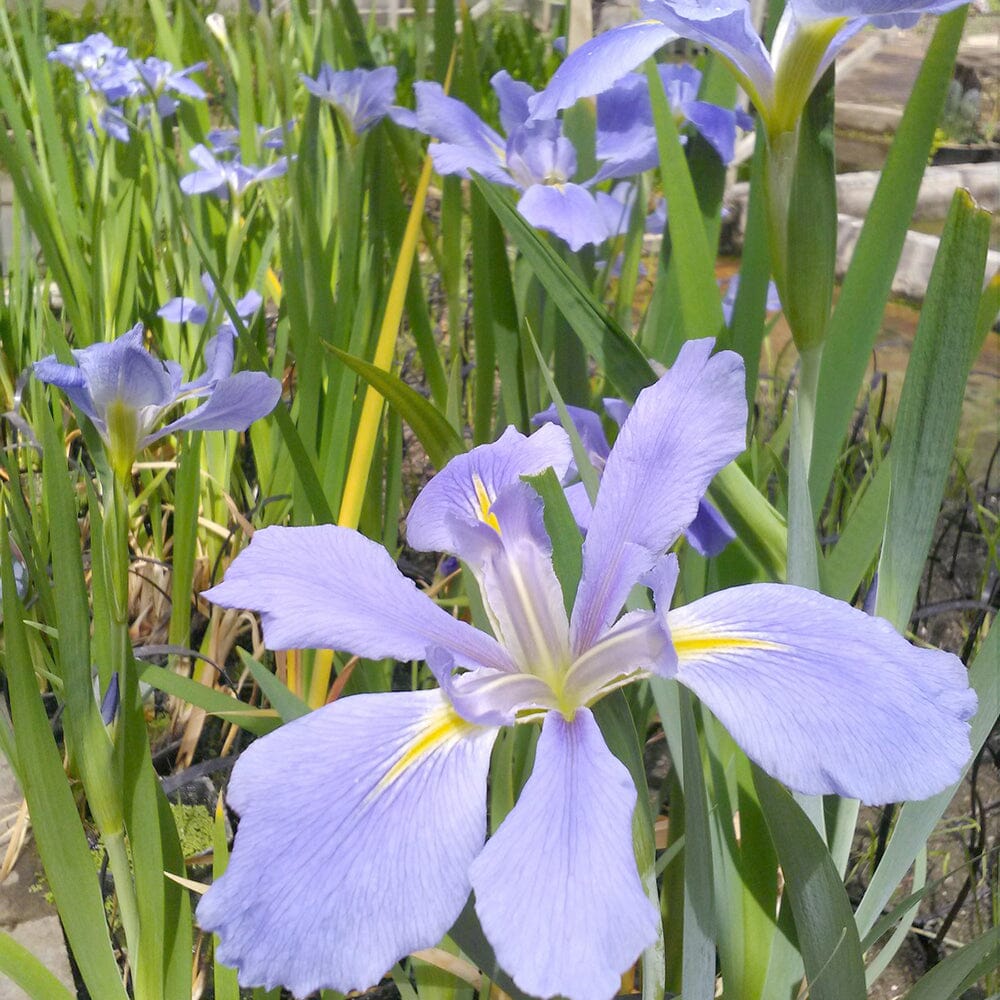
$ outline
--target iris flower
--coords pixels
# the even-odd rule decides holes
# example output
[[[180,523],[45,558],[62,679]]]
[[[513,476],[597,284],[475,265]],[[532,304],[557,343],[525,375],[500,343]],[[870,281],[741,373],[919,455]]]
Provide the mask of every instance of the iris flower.
[[[609,177],[630,176],[655,167],[659,162],[656,133],[647,80],[643,74],[628,73],[597,97],[597,157],[604,162],[594,179],[594,183]],[[689,64],[662,64],[658,70],[671,109],[679,128],[689,124],[699,132],[727,165],[733,159],[737,127],[751,129],[754,122],[744,113],[697,100],[702,73]]]
[[[665,552],[691,522],[710,479],[744,447],[745,409],[743,362],[730,351],[711,355],[711,340],[685,345],[672,369],[639,395],[608,457],[584,545],[582,578],[569,614],[554,569],[539,496],[521,477],[550,467],[564,477],[572,454],[563,428],[546,425],[527,438],[511,427],[495,442],[456,457],[426,486],[411,508],[406,535],[415,549],[456,553],[478,582],[492,635],[452,616],[401,574],[387,550],[353,530],[333,525],[260,529],[207,598],[223,606],[258,610],[271,648],[333,647],[364,657],[427,661],[440,686],[433,690],[355,695],[338,700],[253,743],[235,765],[227,795],[241,818],[227,871],[199,901],[198,921],[219,936],[217,959],[238,968],[242,984],[285,985],[300,997],[324,986],[342,991],[369,986],[403,956],[441,940],[474,890],[476,913],[501,967],[530,995],[604,1000],[618,992],[620,975],[657,936],[659,915],[641,887],[630,832],[637,792],[627,770],[606,746],[590,707],[605,694],[642,677],[674,678],[694,691],[756,762],[792,787],[808,793],[832,792],[880,802],[929,796],[956,780],[970,753],[967,720],[976,706],[962,663],[949,653],[913,648],[885,622],[815,592],[782,585],[739,586],[670,611],[678,562]],[[533,770],[512,811],[486,841],[487,771],[498,727],[541,723]],[[632,589],[641,580],[652,587],[656,609],[620,613]]]
[[[440,140],[428,147],[438,173],[467,177],[472,170],[489,180],[523,192],[516,208],[530,224],[564,239],[574,252],[585,245],[601,243],[609,236],[605,221],[590,190],[573,180],[577,170],[577,152],[557,121],[529,121],[528,102],[535,92],[528,84],[515,80],[504,70],[490,79],[500,103],[500,121],[508,137],[504,139],[461,102],[445,95],[440,85],[429,81],[415,84],[417,129]]]
[[[179,184],[185,194],[214,194],[221,198],[241,195],[251,184],[283,175],[287,172],[287,157],[283,156],[267,166],[259,167],[244,165],[237,156],[227,161],[214,154],[202,144],[197,144],[190,151],[190,157],[199,168],[181,178]]]
[[[373,70],[359,69],[334,71],[329,64],[323,63],[315,79],[300,73],[300,80],[312,95],[333,105],[354,135],[359,136],[373,127],[386,116],[408,127],[416,127],[412,111],[394,106],[397,77],[396,67],[381,67]]]
[[[940,14],[960,6],[965,0],[787,0],[769,53],[754,28],[749,0],[642,0],[642,19],[607,31],[581,46],[559,67],[547,88],[531,101],[531,113],[548,119],[583,96],[600,93],[667,43],[683,36],[712,48],[728,62],[760,113],[770,136],[794,130],[811,91],[847,41],[869,23],[882,27],[912,25],[923,13]]]
[[[170,322],[179,323],[203,324],[208,321],[217,296],[216,288],[213,280],[208,273],[203,273],[200,278],[206,296],[207,304],[203,305],[195,300],[184,296],[176,297],[168,301],[157,311],[157,315]],[[262,305],[262,298],[258,292],[252,290],[233,304],[238,316],[246,322],[250,321]],[[227,316],[220,325],[233,329],[231,321]]]
[[[188,78],[191,73],[204,69],[206,64],[202,62],[177,71],[171,63],[154,57],[138,60],[132,59],[124,47],[114,45],[106,35],[97,32],[80,42],[58,45],[48,56],[49,60],[63,64],[74,70],[78,80],[85,83],[102,105],[97,120],[106,132],[120,142],[128,143],[132,126],[124,112],[124,102],[137,96],[149,98],[138,107],[137,118],[140,122],[148,118],[154,109],[160,118],[170,117],[180,107],[175,95],[203,101],[206,95],[201,87]]]
[[[113,470],[123,479],[129,475],[134,458],[140,451],[166,435],[184,430],[243,430],[273,409],[281,394],[280,382],[259,371],[232,372],[234,357],[234,334],[231,327],[222,330],[205,345],[205,372],[192,382],[184,382],[182,369],[176,361],[160,361],[144,348],[142,323],[109,343],[97,343],[73,352],[76,365],[63,364],[52,355],[33,364],[34,375],[42,381],[59,387],[94,425],[106,445]],[[193,410],[157,428],[167,412],[184,400],[204,397],[205,401]]]

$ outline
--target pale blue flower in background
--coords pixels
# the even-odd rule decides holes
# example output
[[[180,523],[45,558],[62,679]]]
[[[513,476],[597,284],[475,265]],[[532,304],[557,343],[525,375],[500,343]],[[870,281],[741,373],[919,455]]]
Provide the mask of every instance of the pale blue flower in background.
[[[183,176],[180,180],[181,190],[188,194],[213,194],[221,198],[242,195],[250,185],[284,175],[287,171],[287,157],[283,156],[269,165],[261,167],[244,165],[237,156],[227,160],[217,156],[201,143],[190,149],[190,156],[199,169]]]
[[[490,80],[500,102],[500,121],[508,137],[502,137],[463,103],[445,95],[439,84],[427,81],[415,84],[417,129],[439,140],[428,147],[438,173],[468,177],[472,171],[493,182],[521,191],[517,209],[530,224],[562,238],[574,252],[586,245],[600,244],[610,235],[603,212],[586,184],[574,180],[577,170],[577,152],[558,121],[536,121],[529,119],[528,104],[535,91],[526,83],[515,80],[504,70]]]
[[[77,364],[63,364],[53,355],[36,362],[32,368],[37,379],[61,388],[98,431],[107,448],[113,470],[125,479],[138,452],[168,434],[184,430],[244,430],[255,420],[271,412],[281,395],[281,383],[261,371],[232,372],[234,357],[234,336],[231,328],[223,329],[205,345],[205,373],[193,381],[184,382],[182,369],[175,360],[159,361],[145,347],[141,322],[110,343],[97,343],[72,352]],[[198,407],[157,428],[168,412],[186,399],[205,398]]]
[[[394,105],[397,80],[396,67],[381,67],[373,70],[359,69],[336,71],[327,63],[323,63],[315,79],[300,73],[300,79],[310,93],[316,97],[333,105],[353,134],[360,136],[369,130],[385,117],[411,128],[416,126],[413,112]]]
[[[628,73],[597,97],[597,123],[596,154],[602,165],[594,179],[595,183],[607,178],[631,176],[657,166],[659,162],[656,133],[647,79],[643,74]],[[744,112],[697,100],[702,73],[688,64],[663,64],[658,70],[670,107],[679,128],[689,124],[708,142],[726,165],[733,159],[737,128],[751,129],[754,123]]]
[[[100,105],[96,120],[102,129],[118,141],[128,143],[135,124],[147,120],[155,112],[159,118],[171,117],[179,107],[177,96],[203,101],[206,97],[202,88],[189,78],[190,74],[204,69],[206,64],[201,62],[177,71],[171,63],[153,56],[137,61],[130,57],[126,48],[114,45],[106,35],[99,33],[90,36],[81,42],[59,45],[48,56],[49,60],[68,66],[87,87]],[[144,99],[134,112],[134,123],[125,112],[126,102],[138,97]]]
[[[257,610],[270,648],[337,648],[368,658],[428,661],[439,689],[349,696],[300,718],[248,747],[234,768],[227,797],[241,818],[227,872],[204,894],[196,912],[201,927],[218,935],[217,960],[237,967],[243,985],[286,986],[299,997],[324,987],[344,991],[373,985],[399,958],[440,941],[474,892],[476,914],[500,965],[526,994],[604,1000],[618,992],[621,975],[657,937],[660,915],[642,889],[631,840],[636,790],[627,770],[606,745],[590,707],[611,690],[650,676],[673,678],[695,692],[754,761],[796,790],[882,802],[931,796],[956,780],[970,754],[968,723],[977,703],[960,660],[950,654],[912,647],[886,623],[818,593],[791,586],[761,584],[734,588],[670,610],[678,559],[665,554],[695,517],[709,481],[743,449],[747,413],[742,360],[703,341],[685,344],[674,366],[638,397],[607,457],[582,554],[582,576],[569,613],[555,572],[539,496],[521,477],[550,468],[563,480],[572,460],[563,428],[546,425],[527,438],[510,427],[498,441],[454,458],[419,494],[406,523],[410,546],[459,555],[478,585],[492,635],[454,617],[405,579],[384,547],[352,530],[332,525],[261,528],[207,597],[221,606]],[[513,809],[488,840],[486,806],[489,757],[500,726],[542,723],[532,771]],[[621,611],[639,582],[652,588],[655,610]]]
[[[205,304],[184,296],[172,298],[157,311],[157,315],[169,322],[201,325],[207,322],[216,302],[217,294],[214,282],[209,273],[203,273],[200,278],[206,297]],[[252,290],[233,304],[237,315],[245,322],[250,322],[261,306],[263,301],[258,291]],[[220,324],[220,328],[225,326],[233,330],[231,321],[227,315]]]

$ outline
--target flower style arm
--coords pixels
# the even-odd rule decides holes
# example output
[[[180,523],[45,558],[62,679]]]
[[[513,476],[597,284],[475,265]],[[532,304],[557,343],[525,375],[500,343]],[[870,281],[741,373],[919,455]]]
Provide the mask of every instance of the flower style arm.
[[[859,798],[870,804],[926,798],[959,779],[970,753],[968,720],[976,710],[976,699],[959,658],[943,651],[914,648],[886,622],[819,593],[787,585],[757,584],[722,591],[669,612],[667,618],[678,660],[677,679],[695,692],[716,715],[751,759],[791,788],[809,794],[834,794]]]

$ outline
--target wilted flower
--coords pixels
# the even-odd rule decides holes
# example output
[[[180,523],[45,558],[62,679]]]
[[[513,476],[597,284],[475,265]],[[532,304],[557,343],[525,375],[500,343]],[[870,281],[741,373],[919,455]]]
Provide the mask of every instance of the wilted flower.
[[[744,446],[746,408],[742,360],[702,340],[685,345],[672,369],[640,394],[609,454],[583,549],[583,575],[568,614],[544,524],[541,497],[520,477],[551,468],[562,478],[572,459],[566,432],[550,424],[526,438],[510,427],[498,441],[454,458],[420,493],[407,520],[408,542],[417,549],[460,555],[479,585],[492,636],[450,615],[403,576],[383,547],[352,530],[332,525],[260,529],[208,597],[220,605],[259,610],[268,646],[340,648],[364,657],[427,661],[441,689],[350,696],[296,720],[250,746],[233,769],[228,801],[242,817],[227,872],[201,899],[196,916],[203,927],[219,934],[218,960],[237,966],[243,984],[285,985],[301,997],[323,986],[343,991],[370,985],[406,953],[433,945],[449,930],[474,890],[477,916],[500,964],[526,994],[604,1000],[618,991],[621,974],[657,936],[659,914],[642,889],[631,842],[636,790],[627,769],[608,749],[590,707],[610,691],[650,675],[675,679],[695,692],[760,766],[803,793],[839,793],[878,803],[931,795],[956,780],[969,755],[968,720],[976,703],[961,662],[949,653],[913,648],[885,622],[813,591],[782,585],[738,586],[669,611],[677,570],[676,556],[664,554],[694,517],[708,483]],[[487,772],[498,727],[542,722],[532,771],[514,807],[485,845]],[[656,609],[619,613],[639,581],[652,587]]]
[[[122,479],[127,478],[136,455],[149,445],[168,434],[184,430],[245,430],[251,422],[271,412],[280,397],[281,383],[260,371],[232,372],[234,357],[233,329],[223,329],[205,345],[205,373],[192,382],[183,382],[183,372],[178,362],[157,360],[143,345],[143,327],[141,323],[110,343],[97,343],[72,352],[77,365],[62,364],[52,355],[34,364],[34,375],[42,381],[60,387],[95,427],[105,443],[112,468]],[[195,409],[154,430],[169,410],[184,400],[204,397],[205,401]]]

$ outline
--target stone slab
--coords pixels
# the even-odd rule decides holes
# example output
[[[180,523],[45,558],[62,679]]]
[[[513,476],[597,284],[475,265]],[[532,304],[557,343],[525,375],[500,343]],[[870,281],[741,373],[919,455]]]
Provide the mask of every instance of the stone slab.
[[[55,909],[37,889],[42,873],[42,867],[33,843],[29,837],[12,872],[0,886],[0,930],[9,934],[27,949],[75,995],[76,992],[60,921]],[[15,776],[6,758],[0,755],[0,824],[5,832],[9,829],[22,798]],[[0,973],[0,1000],[35,1000]]]

